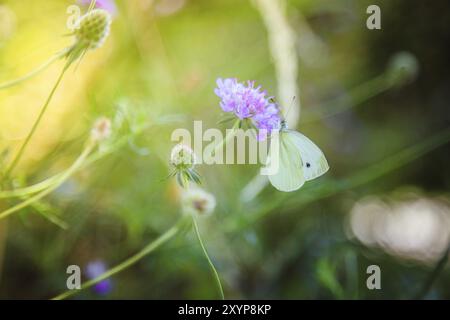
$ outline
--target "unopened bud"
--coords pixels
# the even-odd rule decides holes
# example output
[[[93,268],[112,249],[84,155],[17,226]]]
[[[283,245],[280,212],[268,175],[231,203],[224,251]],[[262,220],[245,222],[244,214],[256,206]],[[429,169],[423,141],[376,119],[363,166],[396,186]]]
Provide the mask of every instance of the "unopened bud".
[[[172,149],[170,158],[170,162],[175,168],[180,169],[190,169],[194,167],[196,162],[196,157],[194,152],[191,148],[186,145],[182,144],[178,144]]]
[[[109,118],[103,117],[97,120],[94,125],[91,131],[91,138],[95,141],[99,142],[105,140],[110,137],[111,133],[111,122]]]

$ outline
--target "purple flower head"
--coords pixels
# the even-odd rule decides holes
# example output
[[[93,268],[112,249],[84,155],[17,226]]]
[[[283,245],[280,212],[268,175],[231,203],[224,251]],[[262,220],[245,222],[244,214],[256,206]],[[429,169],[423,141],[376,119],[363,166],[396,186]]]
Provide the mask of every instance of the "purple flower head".
[[[87,276],[89,279],[93,279],[99,276],[105,272],[107,271],[106,265],[101,261],[97,260],[89,263],[86,268],[86,272]],[[112,289],[112,282],[109,278],[104,280],[103,280],[95,285],[93,286],[94,290],[97,294],[104,295],[108,294]]]
[[[221,98],[220,106],[224,112],[232,112],[240,119],[250,119],[256,127],[257,129],[262,130],[264,135],[264,129],[268,134],[272,130],[280,128],[280,120],[279,111],[276,105],[270,101],[270,97],[266,97],[266,92],[261,90],[261,86],[255,87],[254,81],[248,81],[246,85],[237,81],[237,79],[227,78],[229,79],[219,79],[217,81],[217,87],[215,90],[215,94]]]
[[[113,16],[117,13],[117,8],[114,0],[96,0],[96,7],[99,8],[103,9],[107,11]],[[79,0],[77,1],[83,5],[87,5],[88,7],[91,2],[91,0]]]

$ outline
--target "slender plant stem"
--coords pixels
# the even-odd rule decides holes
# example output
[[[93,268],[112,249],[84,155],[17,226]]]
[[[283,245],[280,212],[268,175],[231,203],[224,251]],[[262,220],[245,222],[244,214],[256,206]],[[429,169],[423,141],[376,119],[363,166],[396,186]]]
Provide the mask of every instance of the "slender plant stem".
[[[209,154],[206,159],[207,160],[203,159],[205,163],[209,163],[212,158],[223,146],[227,144],[229,140],[230,140],[234,137],[236,129],[238,128],[241,120],[239,119],[237,120],[236,120],[233,126],[230,130],[228,130],[227,134],[224,139],[221,140],[214,148],[210,155]]]
[[[65,73],[70,65],[68,62],[64,67],[62,71],[50,93],[36,120],[33,125],[25,140],[11,164],[6,171],[4,175],[4,179],[8,179],[9,176],[16,166],[20,160],[24,152],[36,130],[42,119],[47,109],[49,104],[55,93]]]
[[[181,218],[179,222],[172,227],[163,234],[143,248],[143,249],[136,254],[119,264],[97,277],[82,284],[80,289],[76,290],[69,290],[51,299],[53,300],[62,300],[72,296],[78,293],[82,290],[89,288],[98,283],[126,269],[136,263],[149,254],[171,239],[181,231],[184,223],[185,219]]]
[[[316,116],[309,116],[302,120],[302,124],[313,122],[325,119],[336,115],[359,106],[370,99],[392,88],[395,84],[389,82],[386,77],[387,71],[363,83],[351,89],[348,95],[340,96],[325,103],[317,108],[320,113]]]
[[[46,179],[38,183],[28,186],[21,188],[0,191],[0,199],[8,198],[21,197],[22,197],[39,192],[49,187],[54,184],[54,182],[58,180],[58,177],[60,177],[61,173],[59,173]]]
[[[64,172],[60,172],[42,181],[32,185],[20,188],[0,191],[0,199],[5,198],[21,197],[33,194],[41,191],[48,188],[55,184],[63,173]],[[146,125],[141,127],[140,127],[132,134],[127,135],[119,139],[113,144],[107,147],[100,152],[95,153],[89,156],[83,163],[80,168],[84,167],[97,161],[105,156],[122,147],[127,144],[130,138],[136,136],[140,134],[150,126]]]
[[[25,75],[13,80],[8,81],[4,83],[0,84],[0,90],[1,90],[12,87],[32,78],[40,73],[46,69],[56,61],[63,57],[66,53],[67,55],[67,50],[63,50],[52,57],[37,68],[34,70]]]
[[[13,213],[30,205],[44,197],[49,194],[53,191],[64,182],[80,168],[87,157],[93,149],[95,145],[91,140],[87,146],[71,167],[61,174],[57,182],[50,187],[20,203],[0,213],[0,220],[7,217]]]
[[[64,230],[67,230],[69,227],[69,225],[63,220],[56,215],[49,212],[47,212],[39,207],[40,203],[34,203],[33,206],[40,215],[51,223]]]
[[[441,273],[446,265],[449,258],[450,250],[450,244],[449,244],[442,256],[436,264],[432,272],[423,285],[421,289],[415,297],[415,299],[422,299],[426,296]]]
[[[211,259],[210,258],[208,253],[202,240],[199,230],[195,217],[193,217],[193,223],[196,235],[198,239],[204,254],[212,271],[214,277],[220,293],[221,300],[225,300],[223,289],[220,279],[219,275]]]
[[[89,6],[88,11],[88,12],[94,9],[96,4],[96,0],[92,0]]]

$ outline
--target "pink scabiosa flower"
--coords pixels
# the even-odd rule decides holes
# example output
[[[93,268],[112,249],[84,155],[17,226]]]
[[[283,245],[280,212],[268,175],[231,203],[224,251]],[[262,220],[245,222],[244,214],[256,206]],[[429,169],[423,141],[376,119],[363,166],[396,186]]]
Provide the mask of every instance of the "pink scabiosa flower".
[[[96,0],[96,7],[107,11],[113,16],[115,16],[117,12],[117,7],[114,0]],[[91,0],[79,0],[78,2],[83,5],[89,6],[91,2]]]
[[[85,269],[88,279],[94,279],[101,275],[107,271],[107,268],[105,263],[99,260],[98,260],[90,262],[86,267],[86,271]],[[107,279],[101,281],[96,284],[93,288],[96,293],[100,295],[105,295],[111,292],[112,288],[112,283],[111,279],[107,278]]]
[[[281,119],[279,115],[279,111],[276,105],[272,100],[272,97],[268,97],[266,91],[262,91],[260,86],[255,87],[255,81],[249,81],[245,84],[240,82],[234,78],[223,79],[219,78],[217,81],[217,87],[215,93],[221,100],[220,105],[223,111],[227,113],[233,113],[236,117],[242,121],[249,121],[249,124],[260,131],[259,139],[263,139],[267,133],[280,128]]]

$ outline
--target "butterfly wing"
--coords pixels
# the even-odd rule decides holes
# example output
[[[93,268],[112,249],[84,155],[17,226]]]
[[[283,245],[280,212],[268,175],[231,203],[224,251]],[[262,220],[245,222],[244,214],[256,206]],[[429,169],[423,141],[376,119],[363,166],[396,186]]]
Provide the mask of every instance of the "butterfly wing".
[[[308,181],[312,180],[322,175],[328,171],[329,167],[328,163],[323,153],[312,141],[302,134],[296,131],[288,130],[287,133],[287,140],[293,144],[298,150],[301,158],[303,173],[305,180]]]
[[[278,156],[278,170],[273,174],[268,176],[270,183],[277,189],[284,192],[289,192],[297,190],[303,185],[305,181],[299,149],[290,141],[288,132],[280,132],[279,141],[279,151],[277,156],[277,154],[273,147],[275,146],[272,143],[269,153],[268,161],[271,162]]]

